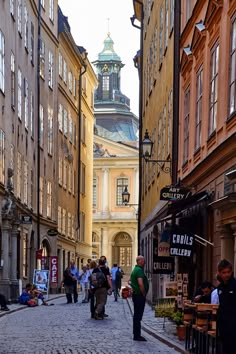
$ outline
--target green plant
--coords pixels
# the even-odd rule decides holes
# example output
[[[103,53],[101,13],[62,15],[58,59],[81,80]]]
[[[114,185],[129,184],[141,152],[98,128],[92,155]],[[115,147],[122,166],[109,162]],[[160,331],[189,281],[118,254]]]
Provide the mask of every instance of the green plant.
[[[172,320],[176,323],[177,326],[183,325],[184,315],[183,317],[183,312],[177,311],[175,312],[174,312],[172,316]]]

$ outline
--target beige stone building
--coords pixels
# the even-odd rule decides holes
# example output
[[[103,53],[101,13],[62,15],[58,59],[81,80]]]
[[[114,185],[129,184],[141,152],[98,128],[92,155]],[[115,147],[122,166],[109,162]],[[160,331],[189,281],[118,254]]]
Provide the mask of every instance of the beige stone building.
[[[128,276],[135,264],[135,260],[137,255],[137,224],[138,202],[138,187],[139,183],[138,164],[138,149],[123,143],[114,141],[95,135],[94,138],[94,163],[93,186],[93,228],[92,232],[93,242],[93,259],[98,259],[101,255],[105,255],[110,267],[117,262]],[[129,206],[122,203],[122,193],[127,186],[130,196]]]

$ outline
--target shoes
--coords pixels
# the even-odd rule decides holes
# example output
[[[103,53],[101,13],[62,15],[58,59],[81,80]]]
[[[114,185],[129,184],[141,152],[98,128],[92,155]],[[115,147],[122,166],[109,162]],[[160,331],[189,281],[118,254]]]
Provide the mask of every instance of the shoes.
[[[133,340],[138,341],[147,341],[144,337],[140,336],[136,337],[133,337]]]
[[[10,311],[10,310],[7,306],[5,307],[1,307],[1,311]]]
[[[88,301],[86,300],[82,300],[82,303],[88,303]]]
[[[103,317],[107,317],[105,318],[110,317],[108,315],[104,313],[103,316]]]
[[[115,302],[117,302],[117,298],[115,298]]]
[[[103,320],[104,316],[100,315],[99,314],[95,312],[94,316],[95,320]]]

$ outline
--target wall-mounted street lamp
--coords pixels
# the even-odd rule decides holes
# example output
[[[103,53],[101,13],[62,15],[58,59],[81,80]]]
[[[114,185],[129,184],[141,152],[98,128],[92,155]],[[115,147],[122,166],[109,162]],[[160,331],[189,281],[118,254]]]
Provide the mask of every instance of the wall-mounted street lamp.
[[[171,160],[155,160],[151,159],[154,142],[150,139],[147,128],[146,130],[143,141],[141,143],[142,156],[147,164],[147,162],[149,162],[158,164],[163,172],[172,174],[171,173]],[[164,166],[167,162],[168,166]]]
[[[138,204],[133,204],[129,203],[130,197],[130,192],[129,194],[127,186],[125,186],[124,191],[122,193],[122,204],[124,204],[126,206],[138,206]]]

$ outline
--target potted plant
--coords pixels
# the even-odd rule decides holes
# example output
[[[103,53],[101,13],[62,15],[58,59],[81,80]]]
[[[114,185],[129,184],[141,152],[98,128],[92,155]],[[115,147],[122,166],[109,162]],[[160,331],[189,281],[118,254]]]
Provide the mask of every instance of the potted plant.
[[[176,324],[177,335],[179,340],[184,340],[185,338],[185,327],[183,322],[184,320],[183,312],[179,311],[173,312],[172,319]]]

